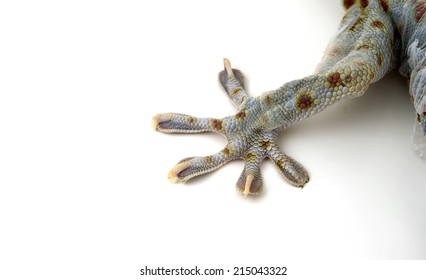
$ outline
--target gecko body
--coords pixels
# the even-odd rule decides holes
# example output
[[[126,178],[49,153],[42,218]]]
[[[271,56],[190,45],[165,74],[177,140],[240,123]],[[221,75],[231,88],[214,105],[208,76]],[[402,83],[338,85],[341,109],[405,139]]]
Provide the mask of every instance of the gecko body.
[[[228,59],[224,59],[224,70],[219,73],[219,80],[238,112],[234,115],[218,119],[214,118],[202,118],[176,113],[167,113],[154,116],[152,125],[155,130],[166,133],[194,133],[210,131],[224,135],[229,143],[220,151],[210,156],[185,158],[170,170],[168,177],[171,182],[184,182],[194,177],[214,170],[231,160],[242,159],[245,163],[244,169],[237,182],[237,189],[245,195],[261,193],[263,187],[260,171],[260,164],[266,158],[272,159],[278,170],[291,185],[302,188],[309,180],[308,174],[302,165],[280,150],[277,143],[277,137],[280,131],[304,119],[325,109],[346,97],[358,97],[364,94],[370,84],[376,82],[394,68],[399,67],[399,72],[409,80],[409,90],[416,112],[416,125],[414,139],[414,148],[417,154],[423,158],[426,154],[426,3],[422,0],[344,0],[343,5],[346,12],[340,24],[338,31],[329,44],[321,61],[312,75],[286,83],[278,89],[266,92],[256,97],[249,97],[242,72],[232,68]]]

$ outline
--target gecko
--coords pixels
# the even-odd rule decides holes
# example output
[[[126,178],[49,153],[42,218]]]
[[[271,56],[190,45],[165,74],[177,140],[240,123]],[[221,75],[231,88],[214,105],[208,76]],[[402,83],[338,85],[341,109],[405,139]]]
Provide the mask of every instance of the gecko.
[[[337,32],[328,45],[321,60],[313,74],[301,79],[288,82],[275,90],[268,91],[256,97],[249,96],[246,88],[244,75],[240,70],[232,68],[229,60],[224,58],[224,70],[219,73],[219,81],[237,110],[237,114],[220,118],[201,118],[179,113],[165,113],[154,116],[151,122],[154,130],[165,133],[187,133],[214,132],[225,136],[228,142],[224,148],[215,154],[207,156],[188,157],[178,162],[168,173],[168,179],[173,183],[185,182],[192,178],[215,170],[230,161],[239,159],[244,161],[244,168],[235,186],[244,196],[260,194],[263,188],[260,167],[262,160],[269,158],[289,184],[301,188],[309,181],[308,172],[300,163],[283,152],[278,146],[277,139],[279,132],[315,114],[348,97],[360,97],[366,92],[370,84],[377,81],[396,68],[408,80],[410,96],[415,108],[415,126],[413,144],[416,154],[424,158],[426,153],[426,0],[342,0],[345,12]]]

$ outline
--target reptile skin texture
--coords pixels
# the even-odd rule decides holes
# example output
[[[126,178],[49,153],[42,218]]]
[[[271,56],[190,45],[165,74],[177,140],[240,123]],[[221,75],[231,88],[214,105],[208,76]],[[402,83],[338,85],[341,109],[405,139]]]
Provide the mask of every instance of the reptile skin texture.
[[[313,74],[302,79],[289,82],[277,89],[266,92],[256,97],[250,97],[247,92],[243,74],[238,70],[231,68],[230,60],[224,59],[224,70],[219,73],[219,80],[238,112],[234,115],[221,118],[199,118],[183,114],[173,113],[159,114],[153,117],[152,125],[155,130],[164,133],[196,133],[209,131],[224,135],[229,142],[221,151],[209,156],[185,158],[169,171],[168,178],[172,183],[184,182],[194,177],[213,171],[231,160],[244,159],[245,165],[236,185],[237,189],[245,195],[261,193],[263,187],[260,171],[260,164],[266,157],[273,161],[278,170],[289,183],[296,187],[303,187],[309,180],[308,173],[298,162],[281,151],[277,143],[277,137],[280,131],[318,112],[347,97],[358,97],[364,94],[370,84],[379,80],[392,69],[399,67],[399,72],[409,80],[409,92],[416,111],[413,147],[416,154],[424,159],[426,155],[426,1],[418,0],[344,0],[343,5],[346,10],[337,33],[329,44],[321,61]]]

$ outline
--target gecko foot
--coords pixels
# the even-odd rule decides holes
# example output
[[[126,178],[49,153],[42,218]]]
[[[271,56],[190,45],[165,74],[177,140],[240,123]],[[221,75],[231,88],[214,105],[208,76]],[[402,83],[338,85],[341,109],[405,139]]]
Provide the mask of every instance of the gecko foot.
[[[271,159],[279,171],[290,184],[297,187],[302,187],[309,181],[308,172],[296,161],[282,152],[277,144],[278,129],[268,130],[258,123],[262,118],[260,106],[256,99],[249,97],[244,84],[244,77],[241,71],[231,68],[229,60],[224,59],[224,71],[219,73],[219,79],[234,106],[239,110],[237,114],[220,119],[210,118],[200,118],[188,115],[176,113],[159,114],[153,117],[152,124],[154,130],[165,133],[197,133],[209,131],[224,135],[229,143],[220,151],[212,155],[186,158],[180,161],[168,172],[168,180],[173,183],[185,182],[192,178],[215,170],[231,160],[240,159],[244,160],[244,168],[237,182],[236,187],[244,196],[261,194],[263,187],[260,166],[265,157]]]

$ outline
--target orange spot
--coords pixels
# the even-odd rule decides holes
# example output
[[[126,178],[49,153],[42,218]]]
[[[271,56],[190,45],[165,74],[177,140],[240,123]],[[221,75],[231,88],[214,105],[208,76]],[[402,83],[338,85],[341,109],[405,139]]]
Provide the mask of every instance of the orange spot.
[[[261,148],[265,150],[268,149],[268,148],[271,144],[271,142],[267,140],[261,140],[259,144]]]
[[[380,3],[382,7],[385,12],[388,12],[389,8],[389,4],[387,0],[380,0]]]
[[[381,54],[378,54],[377,57],[377,62],[380,68],[381,65],[382,67],[382,58]]]
[[[346,8],[344,9],[349,9],[355,2],[355,0],[344,0],[343,3],[344,7]]]
[[[205,160],[207,164],[212,164],[214,160],[214,157],[212,156],[207,156],[206,155]]]
[[[267,94],[266,94],[264,98],[265,101],[267,105],[271,105],[273,102],[273,98],[271,93]]]
[[[426,6],[424,2],[421,2],[416,5],[414,9],[414,17],[416,22],[419,22],[423,17],[426,11]]]
[[[340,73],[336,72],[334,72],[328,76],[327,80],[333,88],[336,87],[340,86],[342,84],[342,80],[340,76]]]
[[[229,147],[225,147],[221,152],[225,157],[229,157],[230,153],[231,153],[231,149]]]
[[[246,112],[245,111],[241,111],[236,114],[236,119],[239,120],[244,120],[246,116]]]
[[[235,95],[239,94],[239,93],[242,89],[238,87],[239,88],[235,88],[231,91],[231,95]]]
[[[384,25],[380,20],[374,20],[371,24],[372,27],[381,28],[379,29],[384,29],[385,26]]]
[[[194,117],[188,117],[188,120],[187,120],[189,124],[192,124],[196,121]]]
[[[222,130],[223,126],[223,121],[218,119],[213,119],[210,121],[210,125],[213,129],[218,130]]]
[[[245,157],[246,162],[247,161],[250,161],[251,162],[255,160],[257,155],[255,154],[257,153],[252,152],[248,152]]]
[[[360,3],[360,4],[362,8],[366,8],[368,6],[369,2],[368,0],[361,0]]]
[[[298,95],[296,99],[296,106],[300,109],[308,109],[314,106],[314,101],[310,94],[306,93],[301,93],[303,94]]]

